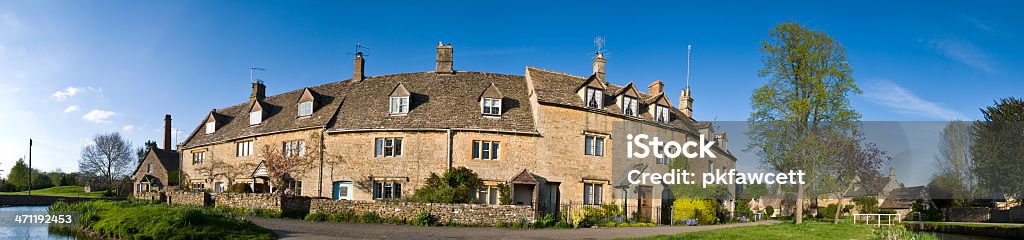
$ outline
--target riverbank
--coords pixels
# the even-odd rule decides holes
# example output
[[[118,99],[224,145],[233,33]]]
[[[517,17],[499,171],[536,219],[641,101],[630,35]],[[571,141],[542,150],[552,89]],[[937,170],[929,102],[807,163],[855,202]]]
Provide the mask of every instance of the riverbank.
[[[94,198],[102,198],[104,193],[103,191],[97,192],[85,192],[83,187],[79,186],[57,186],[59,187],[54,187],[34,190],[30,191],[32,196],[44,196],[67,197]],[[29,191],[21,191],[19,192],[0,192],[0,195],[29,195]]]
[[[983,223],[953,222],[912,222],[908,221],[901,224],[909,230],[916,231],[957,234],[1011,239],[1024,239],[1024,224]]]
[[[60,229],[64,231],[80,230],[111,238],[130,239],[270,239],[277,238],[272,231],[260,227],[247,220],[242,220],[213,210],[200,207],[176,206],[143,202],[121,201],[92,201],[87,202],[68,204],[64,203],[56,203],[48,209],[51,213],[68,212],[77,214],[75,229]]]

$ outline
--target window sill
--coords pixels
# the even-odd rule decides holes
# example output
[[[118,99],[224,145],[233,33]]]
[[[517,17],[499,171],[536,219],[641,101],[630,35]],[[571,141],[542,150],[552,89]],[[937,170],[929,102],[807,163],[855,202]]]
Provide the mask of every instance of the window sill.
[[[407,113],[390,113],[389,116],[406,116],[409,114]]]

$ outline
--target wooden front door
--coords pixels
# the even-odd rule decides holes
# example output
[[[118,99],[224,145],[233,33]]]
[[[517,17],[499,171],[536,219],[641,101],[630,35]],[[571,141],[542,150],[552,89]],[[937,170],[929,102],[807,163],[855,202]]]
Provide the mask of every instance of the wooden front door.
[[[638,186],[638,214],[640,214],[641,219],[645,219],[650,220],[652,216],[652,203],[653,187],[649,186]]]

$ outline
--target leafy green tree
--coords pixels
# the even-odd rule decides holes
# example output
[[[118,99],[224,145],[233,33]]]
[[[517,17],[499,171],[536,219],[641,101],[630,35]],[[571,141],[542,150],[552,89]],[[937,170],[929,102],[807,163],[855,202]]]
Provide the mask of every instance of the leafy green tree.
[[[8,182],[12,187],[16,191],[24,191],[28,189],[29,183],[29,178],[30,170],[24,160],[25,159],[19,159],[12,168],[8,176]]]
[[[1011,97],[998,100],[995,105],[980,109],[985,120],[975,122],[973,143],[970,148],[970,154],[974,159],[973,170],[977,175],[978,185],[990,191],[1018,199],[1024,195],[1024,166],[1024,99]]]
[[[851,67],[847,60],[844,47],[822,31],[808,29],[797,22],[786,22],[775,26],[761,43],[763,69],[759,71],[759,76],[768,78],[768,82],[754,92],[751,98],[752,111],[747,134],[752,139],[747,147],[759,156],[763,165],[776,171],[802,170],[807,173],[805,180],[809,183],[797,187],[797,205],[795,219],[797,224],[802,223],[805,192],[818,177],[816,170],[826,158],[821,151],[829,149],[823,135],[848,133],[857,127],[860,116],[852,107],[848,96],[862,91],[855,85]]]

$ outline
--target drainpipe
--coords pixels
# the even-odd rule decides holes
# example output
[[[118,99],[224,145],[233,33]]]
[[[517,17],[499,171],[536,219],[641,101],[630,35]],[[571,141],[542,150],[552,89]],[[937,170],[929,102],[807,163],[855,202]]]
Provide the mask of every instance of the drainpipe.
[[[324,158],[325,145],[324,140],[324,135],[326,132],[326,125],[322,129],[320,135],[320,143],[317,147],[319,148],[320,168],[319,166],[318,189],[318,198],[323,196],[322,192],[323,180]]]
[[[447,137],[447,151],[448,169],[454,168],[453,167],[453,131],[450,129],[446,129]]]

